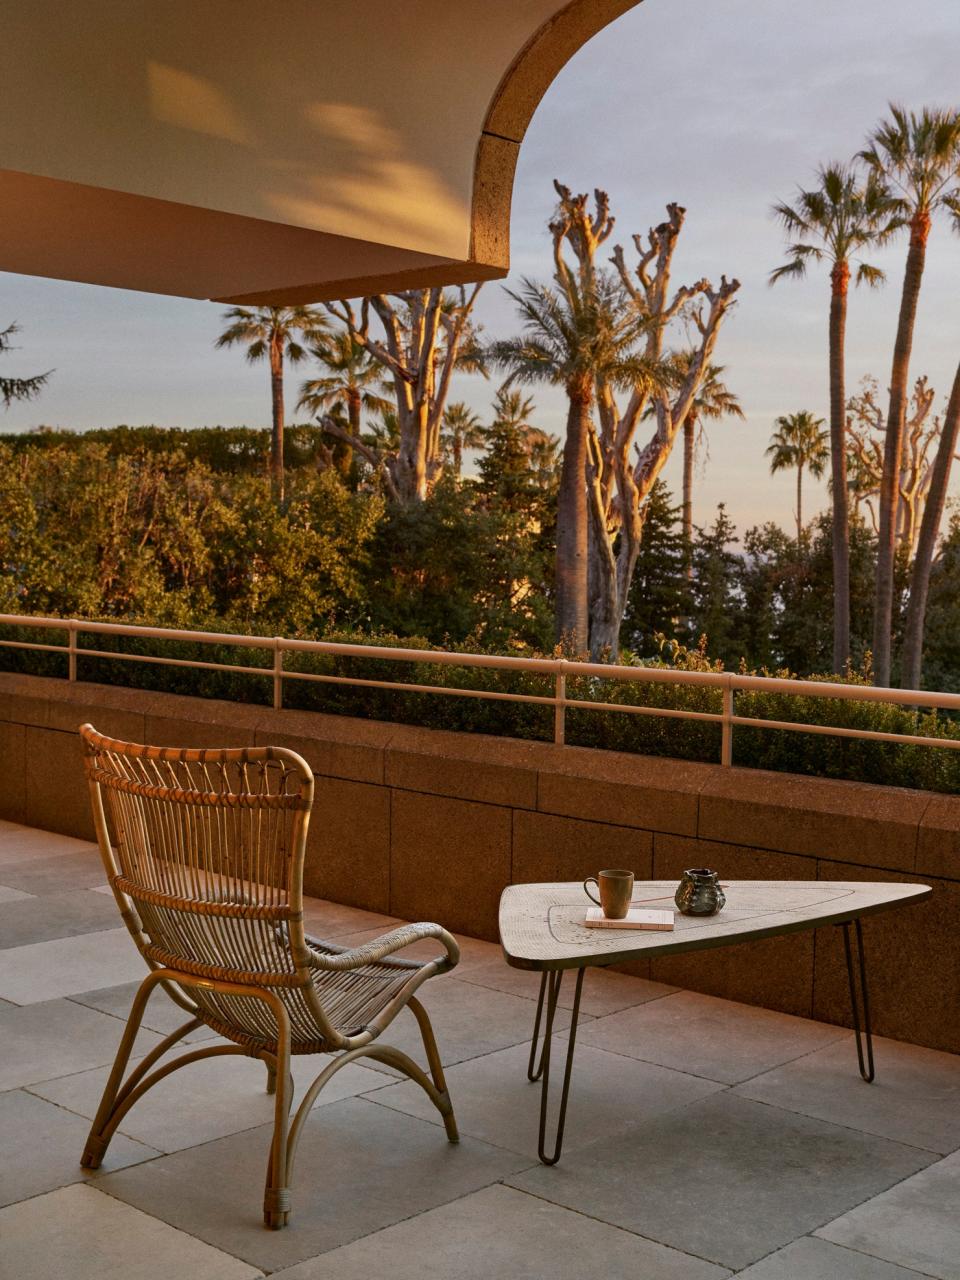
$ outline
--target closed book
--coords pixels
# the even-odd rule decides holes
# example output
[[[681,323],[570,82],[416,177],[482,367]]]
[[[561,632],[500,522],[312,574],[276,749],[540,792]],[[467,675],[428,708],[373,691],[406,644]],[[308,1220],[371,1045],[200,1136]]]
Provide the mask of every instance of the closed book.
[[[600,907],[587,909],[585,923],[587,927],[614,929],[669,931],[674,929],[674,913],[670,910],[631,908],[625,918],[617,920],[607,918]]]

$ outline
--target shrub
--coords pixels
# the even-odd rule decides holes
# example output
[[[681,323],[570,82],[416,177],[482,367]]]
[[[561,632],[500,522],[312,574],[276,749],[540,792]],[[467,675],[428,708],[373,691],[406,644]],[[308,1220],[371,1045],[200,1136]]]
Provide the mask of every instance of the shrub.
[[[459,668],[429,661],[401,662],[367,656],[287,652],[283,657],[286,672],[326,676],[333,680],[284,680],[283,705],[288,708],[467,732],[552,741],[553,706],[471,696],[447,696],[419,691],[340,683],[344,678],[485,693],[553,696],[553,676],[534,672]],[[80,646],[105,653],[78,658],[78,680],[272,706],[272,651],[231,645],[84,633]],[[733,758],[736,765],[799,774],[960,793],[960,754],[957,750],[739,726],[735,729]],[[569,744],[692,761],[720,762],[720,724],[600,709],[568,708],[565,739]],[[736,713],[758,719],[960,740],[960,726],[951,716],[878,702],[804,697],[763,690],[736,694]],[[567,697],[573,700],[674,711],[721,712],[721,691],[714,687],[606,680],[602,677],[567,677]],[[0,647],[0,670],[64,678],[67,674],[66,635],[25,624],[3,628],[2,640],[55,645],[63,653]],[[419,637],[331,632],[322,638],[333,642],[430,651],[436,647]],[[692,671],[722,671],[701,648],[693,652],[676,647],[654,661],[635,665]],[[228,670],[189,669],[160,663],[140,663],[109,656],[111,652],[224,664]],[[850,672],[844,683],[868,685],[870,674]],[[206,630],[227,632],[224,623],[207,623]],[[230,668],[262,669],[263,676]],[[787,670],[775,675],[793,679]]]

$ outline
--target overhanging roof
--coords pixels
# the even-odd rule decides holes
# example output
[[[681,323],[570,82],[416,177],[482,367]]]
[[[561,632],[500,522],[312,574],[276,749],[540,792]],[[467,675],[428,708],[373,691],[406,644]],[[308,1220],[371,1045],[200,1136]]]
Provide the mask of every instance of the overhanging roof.
[[[231,302],[292,304],[423,285],[502,277],[508,270],[510,197],[519,145],[537,103],[560,68],[587,39],[638,0],[444,0],[284,0],[283,4],[249,0],[46,0],[5,9],[0,54],[0,270]]]

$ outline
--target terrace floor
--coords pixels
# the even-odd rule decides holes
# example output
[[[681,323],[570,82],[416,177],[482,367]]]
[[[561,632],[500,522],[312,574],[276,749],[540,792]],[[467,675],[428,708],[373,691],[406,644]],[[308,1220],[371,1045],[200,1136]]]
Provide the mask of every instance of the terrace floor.
[[[496,946],[466,938],[459,968],[425,987],[463,1139],[450,1147],[425,1095],[381,1066],[350,1065],[334,1078],[308,1123],[298,1159],[291,1225],[279,1233],[263,1229],[260,1210],[271,1114],[262,1064],[240,1058],[208,1059],[163,1082],[130,1112],[96,1175],[80,1171],[79,1157],[143,964],[118,920],[94,845],[0,821],[0,1128],[6,1153],[0,1175],[0,1273],[21,1280],[68,1275],[74,1280],[236,1280],[268,1274],[288,1280],[352,1280],[389,1272],[391,1280],[529,1278],[639,1280],[906,1280],[918,1276],[960,1279],[960,1058],[887,1040],[877,1041],[878,1082],[861,1083],[849,1031],[612,973],[588,974],[563,1160],[551,1169],[536,1160],[537,1089],[524,1075],[537,991],[537,977],[507,968]],[[314,899],[308,903],[308,930],[349,944],[374,937],[398,921]],[[158,990],[137,1045],[145,1052],[184,1017]],[[386,1038],[415,1053],[416,1023],[405,1011]],[[316,1060],[298,1059],[295,1074],[301,1086],[319,1069]]]

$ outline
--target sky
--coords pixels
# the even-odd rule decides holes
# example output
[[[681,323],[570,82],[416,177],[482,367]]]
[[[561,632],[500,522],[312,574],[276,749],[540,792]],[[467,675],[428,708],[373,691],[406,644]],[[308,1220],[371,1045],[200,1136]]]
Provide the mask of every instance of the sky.
[[[769,271],[784,261],[784,240],[769,208],[811,182],[818,164],[852,157],[893,99],[909,106],[960,106],[958,0],[695,0],[647,0],[590,41],[563,70],[538,108],[521,149],[513,202],[511,288],[522,276],[547,277],[550,270],[549,217],[555,203],[554,177],[580,191],[608,190],[617,223],[612,242],[625,243],[663,219],[667,201],[684,204],[688,216],[674,259],[675,282],[734,275],[743,285],[713,355],[745,409],[746,420],[710,424],[708,456],[701,456],[694,496],[696,523],[708,523],[722,501],[740,531],[770,519],[790,528],[794,497],[793,474],[770,475],[764,453],[776,416],[805,409],[827,418],[827,274],[815,268],[806,281],[767,285]],[[122,423],[190,426],[270,423],[269,387],[265,366],[247,366],[240,350],[214,351],[223,308],[215,304],[0,273],[0,321],[19,321],[18,351],[3,361],[8,375],[56,370],[38,402],[13,407],[0,420],[0,430],[27,430],[41,423],[78,429]],[[943,404],[960,356],[960,240],[941,220],[931,238],[914,347],[912,375],[926,373]],[[870,258],[890,276],[885,289],[851,291],[847,341],[848,392],[868,373],[887,386],[906,244],[901,239]],[[495,282],[481,292],[477,314],[488,336],[518,332],[513,303]],[[460,376],[452,392],[487,417],[495,383]],[[561,392],[537,387],[538,425],[560,433],[565,415]],[[826,503],[826,488],[810,483],[807,513]],[[673,457],[664,475],[670,488],[679,491],[680,458]],[[288,375],[291,402],[303,372]]]

